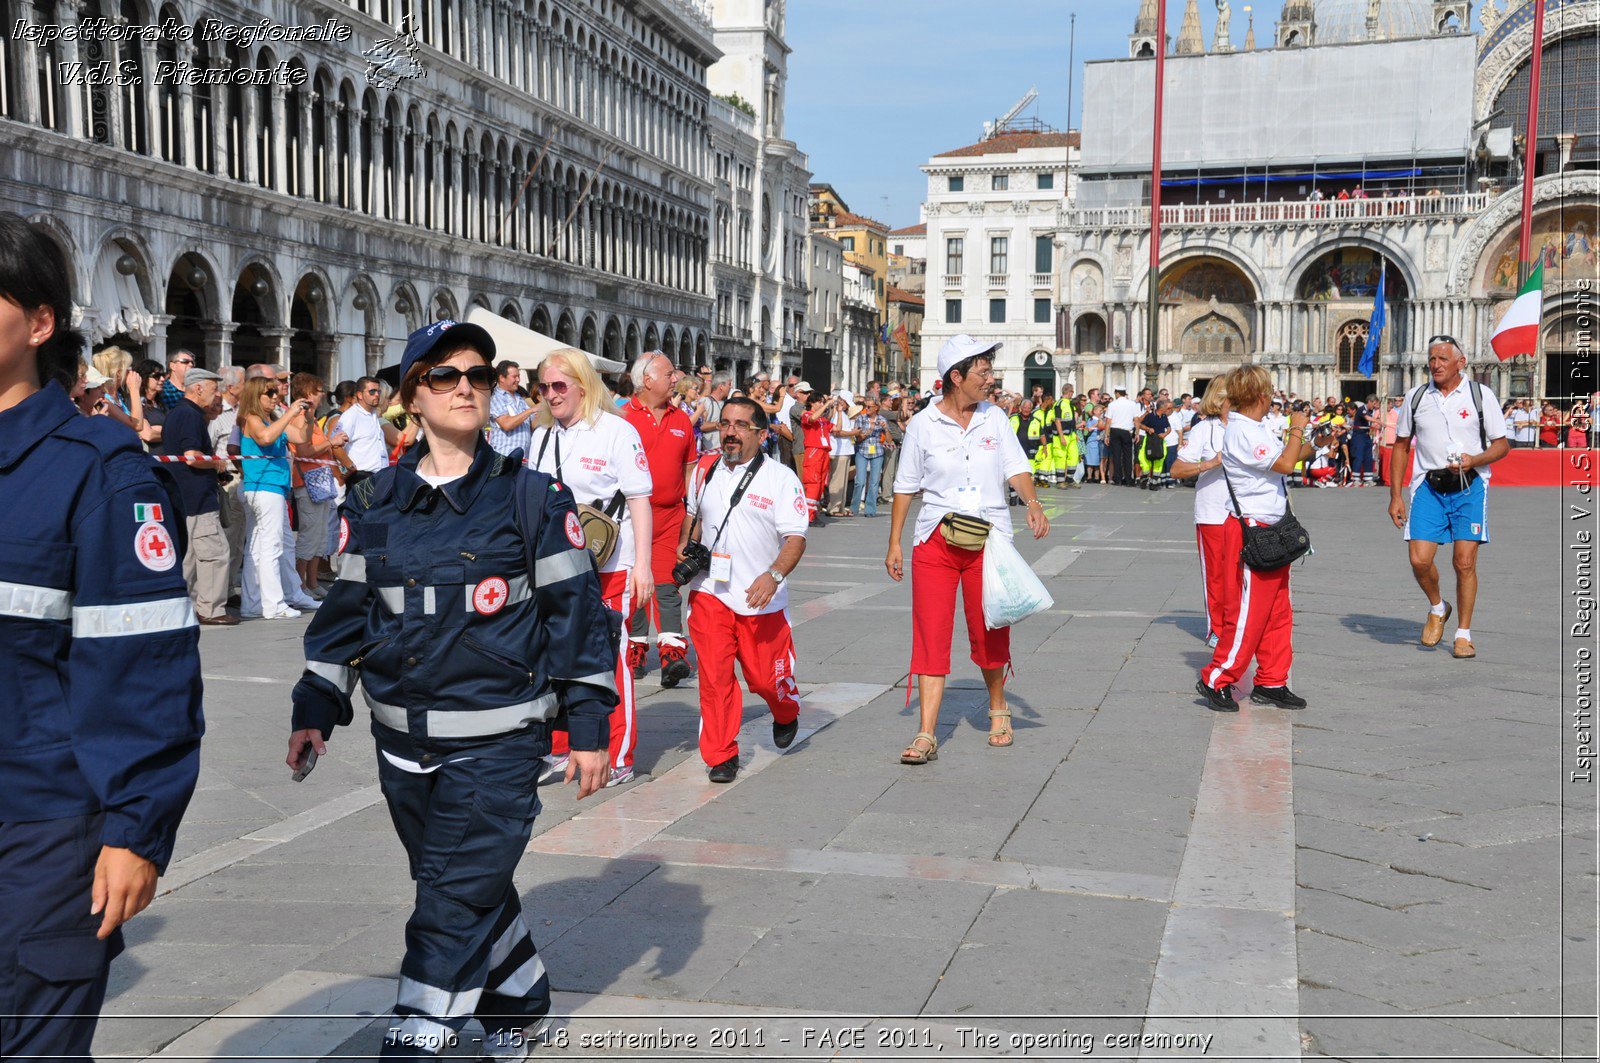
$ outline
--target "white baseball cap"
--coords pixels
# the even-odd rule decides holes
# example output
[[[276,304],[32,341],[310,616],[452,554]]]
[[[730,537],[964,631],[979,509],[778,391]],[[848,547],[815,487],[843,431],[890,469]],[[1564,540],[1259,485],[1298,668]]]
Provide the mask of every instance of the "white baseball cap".
[[[795,385],[791,390],[796,393],[809,393],[814,390],[812,386],[809,382],[802,380]]]
[[[941,345],[937,359],[937,372],[941,379],[957,364],[975,356],[997,352],[1003,344],[997,342],[983,341],[966,334],[958,334],[948,339]]]

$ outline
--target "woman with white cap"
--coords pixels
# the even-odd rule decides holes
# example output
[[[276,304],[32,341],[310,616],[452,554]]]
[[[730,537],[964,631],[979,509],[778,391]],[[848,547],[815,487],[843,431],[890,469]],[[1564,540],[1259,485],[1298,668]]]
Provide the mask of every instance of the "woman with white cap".
[[[1014,740],[1004,689],[1005,668],[1010,664],[1009,628],[987,629],[982,610],[983,548],[988,534],[1012,535],[1006,489],[1008,483],[1027,506],[1027,524],[1035,539],[1045,536],[1050,525],[1035,494],[1031,465],[1001,409],[984,399],[993,381],[992,362],[999,345],[959,334],[946,341],[939,351],[940,397],[909,419],[896,476],[886,569],[897,583],[904,575],[901,536],[914,494],[922,493],[923,503],[916,522],[912,560],[912,655],[910,673],[918,679],[920,717],[918,734],[901,755],[901,763],[921,765],[937,758],[938,743],[934,731],[950,666],[956,590],[961,589],[972,661],[981,669],[989,696],[990,746],[1009,747]]]

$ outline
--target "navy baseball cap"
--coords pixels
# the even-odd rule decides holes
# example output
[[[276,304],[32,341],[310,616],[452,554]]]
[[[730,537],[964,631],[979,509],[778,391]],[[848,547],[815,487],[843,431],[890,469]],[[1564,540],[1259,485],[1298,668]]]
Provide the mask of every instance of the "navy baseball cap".
[[[410,333],[399,368],[399,380],[403,382],[413,365],[447,343],[450,348],[469,347],[474,349],[492,366],[496,356],[496,345],[491,335],[479,325],[443,319]]]

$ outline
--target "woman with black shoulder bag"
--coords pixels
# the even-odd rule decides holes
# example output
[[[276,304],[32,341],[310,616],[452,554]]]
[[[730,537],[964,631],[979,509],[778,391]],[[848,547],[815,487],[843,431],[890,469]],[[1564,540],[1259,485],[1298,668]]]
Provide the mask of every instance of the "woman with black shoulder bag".
[[[1288,507],[1285,478],[1314,450],[1308,410],[1300,403],[1292,410],[1282,443],[1261,421],[1270,408],[1273,388],[1270,375],[1260,366],[1248,365],[1229,372],[1226,383],[1229,411],[1221,449],[1222,469],[1230,503],[1228,521],[1239,524],[1233,540],[1241,543],[1237,608],[1227,611],[1211,661],[1202,669],[1197,691],[1215,711],[1238,711],[1231,686],[1241,679],[1252,658],[1257,662],[1251,702],[1289,709],[1305,709],[1307,702],[1287,687],[1292,658],[1293,614],[1289,590],[1290,564],[1310,550],[1309,538]]]

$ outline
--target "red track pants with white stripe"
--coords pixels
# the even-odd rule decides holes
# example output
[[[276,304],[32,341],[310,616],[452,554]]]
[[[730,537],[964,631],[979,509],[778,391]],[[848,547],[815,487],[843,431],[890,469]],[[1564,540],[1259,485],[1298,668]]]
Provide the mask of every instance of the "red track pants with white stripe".
[[[1292,639],[1293,617],[1289,583],[1291,565],[1260,573],[1237,562],[1240,584],[1237,613],[1226,619],[1211,661],[1202,669],[1201,676],[1207,686],[1216,689],[1239,682],[1253,657],[1257,663],[1253,684],[1259,687],[1287,686],[1293,656]],[[1237,517],[1229,516],[1228,522],[1237,526]],[[1242,528],[1233,532],[1242,540]]]
[[[1237,609],[1240,593],[1239,570],[1239,555],[1242,548],[1239,523],[1231,517],[1219,524],[1196,524],[1208,633],[1220,636],[1226,624]]]
[[[787,724],[796,721],[799,706],[792,634],[784,611],[750,616],[738,614],[709,592],[695,592],[690,599],[688,627],[698,658],[701,723],[699,744],[704,763],[713,767],[739,754],[737,736],[742,723],[743,695],[733,671],[736,658],[750,691],[765,700],[776,723]]]
[[[627,663],[628,620],[631,613],[629,582],[631,570],[625,568],[599,574],[601,592],[606,606],[618,612],[624,619],[615,676],[619,700],[610,717],[610,766],[618,768],[632,766],[637,739],[633,678]],[[566,755],[569,751],[569,739],[567,731],[559,730],[552,733],[552,755]]]

